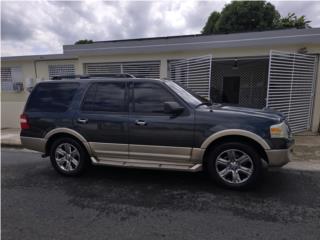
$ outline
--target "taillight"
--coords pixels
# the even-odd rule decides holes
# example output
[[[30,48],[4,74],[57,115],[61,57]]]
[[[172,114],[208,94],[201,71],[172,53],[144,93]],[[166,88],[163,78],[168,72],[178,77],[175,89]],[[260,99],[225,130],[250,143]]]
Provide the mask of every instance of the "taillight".
[[[28,118],[26,114],[21,114],[20,117],[20,125],[21,129],[29,129],[30,127],[29,123],[28,122]]]

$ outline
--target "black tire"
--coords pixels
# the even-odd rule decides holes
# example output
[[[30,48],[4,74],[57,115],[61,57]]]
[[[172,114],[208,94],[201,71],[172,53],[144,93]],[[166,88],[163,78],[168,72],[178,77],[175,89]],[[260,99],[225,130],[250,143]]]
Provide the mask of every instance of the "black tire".
[[[54,141],[50,149],[50,157],[51,163],[55,170],[59,173],[65,176],[78,176],[82,174],[87,168],[89,164],[89,160],[88,155],[86,151],[82,145],[77,141],[71,138],[66,137],[64,138],[60,138]],[[57,150],[59,147],[63,149],[64,145],[68,146],[72,145],[71,149],[75,149],[77,150],[79,154],[75,155],[73,159],[71,159],[71,155],[70,153],[67,161],[69,161],[72,167],[66,167],[63,170],[63,166],[67,166],[67,164],[60,164],[60,167],[57,160],[56,159]],[[78,160],[78,165],[73,164],[74,160]],[[57,158],[63,158],[63,154],[59,154]]]
[[[260,181],[261,177],[263,174],[263,167],[261,157],[259,153],[251,146],[249,144],[237,142],[225,142],[220,144],[213,147],[208,154],[206,159],[206,163],[207,169],[211,177],[218,183],[223,186],[228,188],[242,190],[251,188],[257,185]],[[247,159],[246,162],[239,164],[243,161],[232,160],[232,164],[224,160],[229,158],[229,151],[234,153],[230,155],[237,156],[238,154],[240,160],[240,156],[243,156],[243,159]],[[245,174],[242,169],[250,169]],[[237,183],[233,183],[234,179],[236,179]],[[245,154],[250,157],[246,158]],[[224,173],[229,172],[224,176],[220,176],[226,174]],[[239,177],[234,177],[234,175],[239,176]],[[247,164],[244,166],[240,164]],[[217,161],[219,156],[219,162]],[[226,167],[227,171],[224,171]],[[251,175],[247,174],[251,172]],[[236,157],[233,159],[237,159]],[[242,178],[243,182],[241,182]],[[242,155],[240,154],[245,153]]]

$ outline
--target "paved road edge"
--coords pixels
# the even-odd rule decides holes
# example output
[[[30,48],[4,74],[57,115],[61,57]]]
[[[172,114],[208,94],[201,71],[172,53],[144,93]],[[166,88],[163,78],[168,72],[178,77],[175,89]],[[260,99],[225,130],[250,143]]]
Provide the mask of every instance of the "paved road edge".
[[[286,170],[307,171],[320,171],[320,162],[315,160],[315,161],[309,160],[311,161],[292,161],[290,162],[286,165],[281,168],[271,168],[271,170],[279,170],[277,169]],[[1,147],[7,149],[18,149],[22,151],[25,151],[37,153],[34,151],[29,150],[22,148],[24,147],[20,144],[1,144]]]

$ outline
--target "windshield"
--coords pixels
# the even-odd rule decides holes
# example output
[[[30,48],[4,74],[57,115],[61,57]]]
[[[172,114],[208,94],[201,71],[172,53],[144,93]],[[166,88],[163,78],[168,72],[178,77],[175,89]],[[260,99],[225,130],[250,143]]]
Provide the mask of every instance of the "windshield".
[[[178,83],[169,80],[164,83],[168,86],[174,91],[187,102],[194,105],[207,104],[211,103],[210,102],[210,101],[203,97],[193,92],[193,91]]]

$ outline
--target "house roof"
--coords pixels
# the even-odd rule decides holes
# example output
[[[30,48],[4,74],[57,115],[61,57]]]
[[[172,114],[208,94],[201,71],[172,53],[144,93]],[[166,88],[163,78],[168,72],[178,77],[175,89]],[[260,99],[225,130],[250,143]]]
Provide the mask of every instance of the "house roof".
[[[307,43],[320,44],[320,28],[313,28],[311,29],[294,29],[280,30],[242,33],[223,34],[203,35],[195,35],[173,36],[166,37],[146,38],[108,41],[95,42],[90,44],[68,45],[63,46],[64,53],[79,55],[90,55],[132,53],[141,53],[164,52],[194,50],[222,48],[247,47],[272,45],[297,44],[305,44]]]
[[[312,28],[308,29],[296,29],[278,30],[254,32],[223,34],[201,35],[203,34],[173,36],[149,38],[143,38],[103,41],[99,41],[89,44],[67,45],[63,45],[63,54],[21,56],[3,57],[0,59],[6,61],[29,60],[48,60],[71,59],[75,59],[79,56],[92,55],[109,55],[118,54],[141,53],[149,53],[164,52],[181,51],[200,50],[222,48],[251,47],[296,44],[320,44],[320,28]]]
[[[32,55],[14,56],[7,56],[1,57],[1,61],[24,61],[33,60],[37,61],[52,60],[72,60],[77,59],[77,57],[73,55],[69,54],[45,54],[43,55]]]

